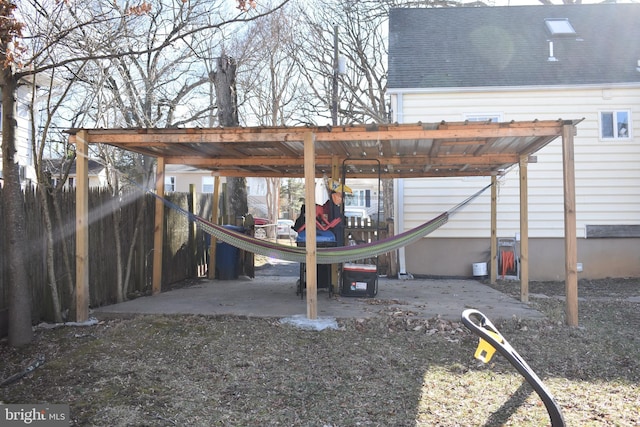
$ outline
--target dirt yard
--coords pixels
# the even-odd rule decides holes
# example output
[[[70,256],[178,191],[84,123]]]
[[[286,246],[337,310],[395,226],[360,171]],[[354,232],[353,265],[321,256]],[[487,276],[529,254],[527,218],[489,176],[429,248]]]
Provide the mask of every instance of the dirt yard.
[[[0,387],[0,401],[7,403],[69,403],[73,426],[330,426],[537,426],[550,424],[544,405],[516,370],[498,354],[486,366],[473,358],[478,341],[462,324],[438,319],[418,320],[398,307],[393,311],[381,301],[381,314],[377,318],[339,321],[339,329],[311,331],[280,323],[278,319],[187,316],[147,316],[101,321],[95,326],[79,327],[37,328],[33,344],[18,350],[7,347],[6,341],[0,342],[0,381],[16,377]],[[530,283],[531,305],[548,315],[545,321],[494,320],[500,331],[543,380],[561,407],[568,426],[640,426],[640,279],[579,282],[579,328],[564,327],[564,283]],[[502,282],[494,287],[518,297],[520,288],[513,282]],[[44,363],[25,376],[17,377],[38,358]]]

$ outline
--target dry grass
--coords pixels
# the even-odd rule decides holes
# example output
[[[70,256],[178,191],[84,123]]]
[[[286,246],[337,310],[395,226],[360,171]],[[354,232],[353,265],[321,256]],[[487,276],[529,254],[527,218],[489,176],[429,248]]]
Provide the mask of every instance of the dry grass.
[[[0,343],[0,379],[23,369],[36,355],[44,355],[47,363],[19,381],[0,389],[0,400],[9,403],[70,403],[74,425],[91,426],[473,426],[538,426],[550,423],[544,405],[516,371],[499,354],[486,366],[472,358],[478,340],[461,325],[436,319],[426,321],[396,314],[392,316],[341,321],[339,330],[308,331],[282,324],[277,320],[190,316],[148,316],[106,321],[91,327],[38,330],[33,344],[18,351]],[[563,284],[551,283],[531,283],[532,304],[546,313],[550,319],[537,322],[511,319],[494,323],[544,381],[562,407],[568,426],[631,426],[640,424],[640,339],[640,284],[638,280],[586,282],[580,284],[580,329],[563,326]],[[517,284],[506,282],[495,286],[508,293],[519,295]]]

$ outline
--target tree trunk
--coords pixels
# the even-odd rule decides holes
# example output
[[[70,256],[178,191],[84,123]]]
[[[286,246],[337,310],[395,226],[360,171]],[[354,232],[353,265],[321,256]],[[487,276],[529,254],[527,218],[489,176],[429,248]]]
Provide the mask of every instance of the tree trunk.
[[[15,158],[16,153],[15,134],[17,122],[15,117],[17,81],[11,67],[2,67],[0,74],[0,86],[2,90],[2,148],[4,189],[2,193],[4,210],[3,220],[4,236],[8,243],[7,261],[9,268],[9,326],[8,331],[9,345],[17,347],[30,343],[32,339],[31,300],[27,277],[27,243],[24,223],[25,219],[23,200],[19,175],[19,168]],[[6,58],[7,44],[0,47],[0,64],[5,64]]]
[[[118,303],[125,302],[126,294],[123,275],[122,248],[121,235],[122,231],[121,222],[122,217],[121,212],[122,207],[120,203],[114,203],[113,208],[112,215],[114,223],[115,250],[116,254],[116,262],[117,280],[116,286],[117,290],[116,295],[116,300]],[[111,196],[114,200],[119,199],[118,195],[113,193],[112,191]]]
[[[51,203],[53,203],[47,195],[47,190],[42,186],[38,190],[42,206],[43,212],[42,211],[45,227],[46,239],[47,243],[46,248],[46,255],[47,277],[51,295],[51,300],[53,305],[54,319],[55,323],[60,323],[63,321],[57,280],[55,271],[54,254],[54,247],[55,243],[53,222],[51,212]]]
[[[225,55],[217,58],[216,65],[216,71],[214,74],[214,84],[216,92],[219,125],[226,127],[237,127],[239,123],[237,105],[236,80],[236,71],[237,65],[235,60]],[[248,211],[247,191],[245,178],[230,178],[227,178],[227,186],[228,214],[233,218],[244,216]]]
[[[213,75],[217,102],[219,126],[228,127],[237,127],[239,123],[237,104],[236,81],[236,71],[237,65],[235,60],[225,55],[223,55],[216,60],[216,71]],[[228,177],[226,188],[226,205],[228,215],[235,220],[240,217],[245,216],[248,212],[248,202],[246,182],[246,178]],[[251,277],[255,277],[254,268],[254,258],[252,253],[240,251],[241,267],[241,271]]]
[[[143,227],[146,202],[146,200],[143,193],[142,193],[140,209],[138,211],[133,235],[129,249],[125,271],[125,275],[123,281],[123,287],[122,292],[125,299],[128,299],[127,294],[128,296],[129,285],[133,263],[134,256],[136,252],[136,245],[140,243],[140,248],[139,252],[143,252],[143,247],[137,236],[141,234],[141,228]]]
[[[226,127],[237,127],[239,123],[237,105],[236,80],[236,71],[237,65],[235,60],[225,55],[217,58],[216,67],[216,71],[214,74],[214,84],[216,92],[219,125]]]
[[[267,186],[267,193],[266,198],[268,217],[270,223],[276,223],[279,217],[280,197],[281,178],[265,178]],[[274,235],[273,237],[277,238],[277,227],[272,228]]]
[[[67,232],[71,233],[71,230],[67,230],[70,226],[67,222],[62,220],[62,214],[58,197],[53,197],[52,202],[56,220],[59,230],[57,234],[59,239],[64,261],[64,277],[58,281],[64,283],[67,290],[67,303],[65,304],[63,299],[63,307],[66,305],[69,311],[67,319],[76,319],[76,314],[75,295],[74,276],[71,261],[72,256],[70,253],[66,238]]]
[[[393,179],[382,179],[383,197],[383,205],[384,219],[379,218],[377,219],[386,221],[387,218],[394,218],[394,206]],[[397,267],[398,263],[396,261],[398,257],[398,254],[397,250],[389,253],[389,269],[387,273],[388,277],[397,276]]]
[[[383,206],[382,206],[384,214],[384,219],[390,218],[394,218],[394,206],[393,179],[382,179]]]

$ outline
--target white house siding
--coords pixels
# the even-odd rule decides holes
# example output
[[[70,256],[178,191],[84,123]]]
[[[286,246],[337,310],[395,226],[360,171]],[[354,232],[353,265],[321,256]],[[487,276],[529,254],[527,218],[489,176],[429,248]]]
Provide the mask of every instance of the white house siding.
[[[619,225],[640,224],[640,85],[633,87],[612,87],[604,89],[592,87],[560,88],[542,91],[535,88],[528,90],[432,92],[392,94],[392,103],[398,121],[403,123],[451,121],[463,121],[470,115],[500,115],[500,121],[520,121],[566,119],[584,119],[578,126],[574,142],[578,257],[585,267],[581,277],[640,276],[640,239],[584,239],[586,225]],[[558,138],[537,153],[537,163],[528,164],[528,183],[530,258],[530,277],[534,280],[556,280],[564,276],[564,212],[563,197],[562,140]],[[471,263],[488,260],[490,228],[490,195],[488,191],[453,216],[447,224],[416,245],[416,250],[407,250],[407,271],[416,274],[471,276]],[[490,178],[432,178],[404,180],[403,220],[400,231],[410,229],[449,209],[490,182]],[[498,196],[498,237],[515,237],[519,230],[519,171],[517,166],[499,179]],[[599,112],[608,110],[631,110],[631,140],[602,141],[599,137]],[[433,244],[436,240],[451,252],[446,263]]]
[[[16,121],[17,125],[15,134],[16,138],[15,142],[16,146],[16,159],[24,175],[20,178],[23,178],[22,185],[25,186],[28,181],[35,182],[36,178],[35,170],[33,166],[33,159],[31,145],[32,138],[31,136],[30,113],[29,101],[30,89],[26,86],[20,86],[17,93],[16,112]],[[2,166],[0,163],[0,170],[2,170]]]

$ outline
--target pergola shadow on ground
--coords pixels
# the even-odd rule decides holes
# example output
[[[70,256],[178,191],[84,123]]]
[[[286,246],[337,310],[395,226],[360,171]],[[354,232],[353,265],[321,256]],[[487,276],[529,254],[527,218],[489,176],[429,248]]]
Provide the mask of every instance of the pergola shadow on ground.
[[[490,281],[496,281],[496,241],[497,207],[496,179],[514,165],[518,165],[520,177],[520,270],[521,300],[527,303],[529,274],[527,164],[535,160],[534,153],[558,138],[562,138],[565,224],[565,281],[567,289],[567,324],[578,325],[577,302],[577,256],[575,202],[575,182],[573,140],[579,120],[563,120],[543,121],[534,120],[526,122],[477,122],[355,125],[347,126],[297,127],[126,129],[70,129],[70,142],[76,145],[77,160],[76,223],[76,302],[77,321],[88,319],[89,244],[88,232],[88,145],[94,143],[103,143],[157,158],[156,195],[164,196],[164,172],[166,164],[181,164],[211,170],[213,176],[276,177],[305,177],[305,203],[311,206],[315,204],[314,179],[326,175],[339,181],[343,161],[357,159],[359,167],[349,173],[355,178],[377,178],[379,169],[383,178],[490,176],[493,184],[491,198],[491,262]],[[316,279],[316,235],[314,226],[308,226],[306,239],[307,291],[307,315],[311,320],[318,315],[318,293]],[[159,198],[156,202],[153,272],[153,293],[161,293],[164,204]],[[313,209],[306,209],[306,224],[315,224]]]

